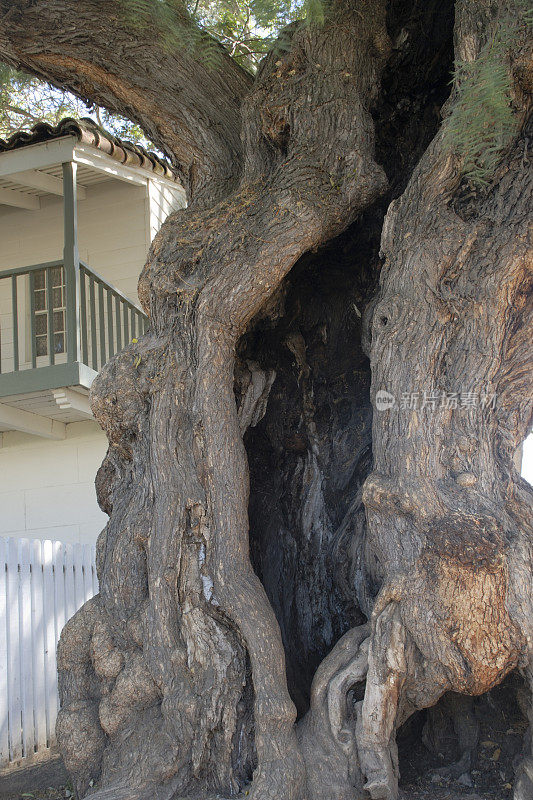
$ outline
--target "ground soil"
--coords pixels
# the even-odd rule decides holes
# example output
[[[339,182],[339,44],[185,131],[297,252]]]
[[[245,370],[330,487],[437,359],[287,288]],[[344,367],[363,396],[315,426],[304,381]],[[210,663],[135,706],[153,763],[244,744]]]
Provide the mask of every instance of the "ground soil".
[[[399,734],[399,749],[401,780],[400,800],[511,800],[514,766],[520,754],[528,723],[521,710],[525,698],[523,681],[516,673],[490,692],[474,699],[473,713],[479,724],[479,741],[472,768],[462,779],[472,785],[463,785],[456,780],[442,776],[436,771],[455,761],[459,755],[451,721],[448,731],[443,732],[440,753],[431,753],[421,741],[426,712],[422,712],[410,721]],[[59,754],[54,753],[52,758],[27,768],[16,768],[7,773],[0,773],[0,800],[64,800],[74,796]]]
[[[527,695],[523,681],[515,672],[494,690],[473,700],[473,713],[479,725],[479,740],[471,770],[460,778],[472,786],[462,785],[455,780],[443,777],[436,771],[458,760],[457,740],[453,733],[453,726],[450,721],[448,736],[442,736],[442,753],[432,753],[422,744],[422,731],[425,721],[425,711],[411,723],[411,727],[399,741],[399,750],[403,789],[402,800],[494,800],[511,800],[515,766],[520,758],[527,727],[527,721],[522,711]]]
[[[490,792],[477,793],[471,789],[462,789],[456,786],[451,786],[447,788],[436,788],[434,784],[427,780],[420,780],[419,785],[407,787],[400,792],[400,800],[502,800],[512,795],[508,792],[503,793],[500,789]],[[32,790],[32,785],[27,786],[22,792],[6,794],[0,794],[1,800],[63,800],[73,797],[72,787],[68,784],[44,789]]]

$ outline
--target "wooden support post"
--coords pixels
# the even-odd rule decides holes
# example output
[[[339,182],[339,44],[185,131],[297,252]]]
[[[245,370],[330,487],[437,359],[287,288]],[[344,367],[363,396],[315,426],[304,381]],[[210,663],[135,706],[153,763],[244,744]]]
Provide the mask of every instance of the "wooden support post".
[[[64,221],[64,242],[63,261],[65,274],[66,292],[67,338],[67,358],[70,363],[80,361],[80,278],[77,230],[77,205],[76,164],[71,161],[63,163]]]

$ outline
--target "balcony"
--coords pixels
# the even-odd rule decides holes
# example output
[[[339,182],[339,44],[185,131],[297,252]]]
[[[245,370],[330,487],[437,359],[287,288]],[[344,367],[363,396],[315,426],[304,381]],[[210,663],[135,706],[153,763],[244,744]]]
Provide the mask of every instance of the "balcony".
[[[65,438],[67,423],[92,418],[87,395],[93,379],[106,361],[133,339],[144,334],[148,321],[141,309],[79,258],[77,245],[76,182],[75,164],[63,163],[64,211],[64,239],[63,256],[60,260],[0,270],[0,431],[16,430],[53,439]]]
[[[130,341],[144,333],[147,319],[143,312],[119,291],[109,284],[86,264],[80,261],[74,274],[70,276],[61,260],[0,272],[0,296],[6,297],[6,282],[11,296],[9,316],[11,324],[12,338],[0,342],[0,397],[46,389],[55,389],[61,386],[78,385],[89,388],[93,378],[106,361]]]
[[[0,271],[0,298],[9,299],[8,314],[4,314],[3,337],[0,343],[0,419],[7,426],[10,420],[18,430],[24,420],[19,412],[38,414],[64,422],[89,417],[87,395],[93,379],[106,361],[133,339],[145,333],[147,319],[141,310],[82,261],[68,267],[62,260]],[[59,413],[68,409],[74,412],[66,415]],[[38,422],[28,419],[28,423]]]

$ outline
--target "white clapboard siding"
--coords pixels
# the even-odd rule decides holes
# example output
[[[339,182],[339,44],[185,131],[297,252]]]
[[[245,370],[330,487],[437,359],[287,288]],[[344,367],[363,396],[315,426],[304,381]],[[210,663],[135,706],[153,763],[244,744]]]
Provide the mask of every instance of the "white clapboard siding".
[[[55,743],[55,724],[59,703],[58,699],[56,665],[56,646],[64,624],[86,600],[90,599],[98,590],[95,563],[95,547],[90,545],[9,538],[0,538],[0,767],[50,748]]]

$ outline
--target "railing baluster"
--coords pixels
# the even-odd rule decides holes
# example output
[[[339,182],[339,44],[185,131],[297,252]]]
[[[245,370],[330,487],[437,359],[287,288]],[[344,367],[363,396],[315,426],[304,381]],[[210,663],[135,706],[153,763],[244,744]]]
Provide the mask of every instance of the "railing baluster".
[[[77,165],[74,161],[63,162],[62,169],[64,206],[64,239],[63,262],[66,290],[66,311],[67,323],[66,327],[67,341],[67,362],[78,362],[80,357],[80,322],[79,311],[80,297],[79,290],[80,274],[79,269],[80,265],[78,248],[77,225],[77,190],[76,177]]]
[[[53,311],[52,278],[52,268],[46,268],[45,273],[46,303],[47,313],[47,346],[49,362],[50,365],[54,365],[55,361]]]
[[[130,309],[130,318],[131,334],[131,338],[137,338],[136,324],[136,315],[135,310],[132,306]]]
[[[13,275],[11,279],[12,285],[12,311],[13,341],[13,355],[14,371],[19,371],[19,349],[18,326],[18,310],[17,287],[17,276]]]
[[[91,335],[91,357],[92,367],[96,372],[98,369],[97,337],[96,322],[95,290],[95,281],[93,276],[89,274],[89,289],[90,311]]]
[[[114,345],[113,316],[113,307],[112,300],[113,298],[111,290],[106,286],[107,300],[107,312],[108,334],[108,349],[109,353],[108,357],[111,358],[114,354],[115,350]]]
[[[86,280],[87,273],[84,267],[80,264],[80,298],[81,334],[82,360],[84,364],[88,365],[88,339],[87,316]]]
[[[126,304],[123,304],[124,329],[124,344],[125,348],[130,342],[129,327],[129,321],[128,308]]]
[[[32,271],[29,275],[30,306],[30,344],[32,368],[36,368],[36,346],[35,323],[35,289],[34,272]]]
[[[99,316],[100,351],[100,367],[101,369],[106,362],[106,342],[105,329],[104,306],[104,291],[102,283],[99,280],[98,285],[98,294]]]
[[[120,299],[116,294],[115,299],[116,328],[117,338],[117,352],[122,349],[122,340],[121,317],[121,303]]]

